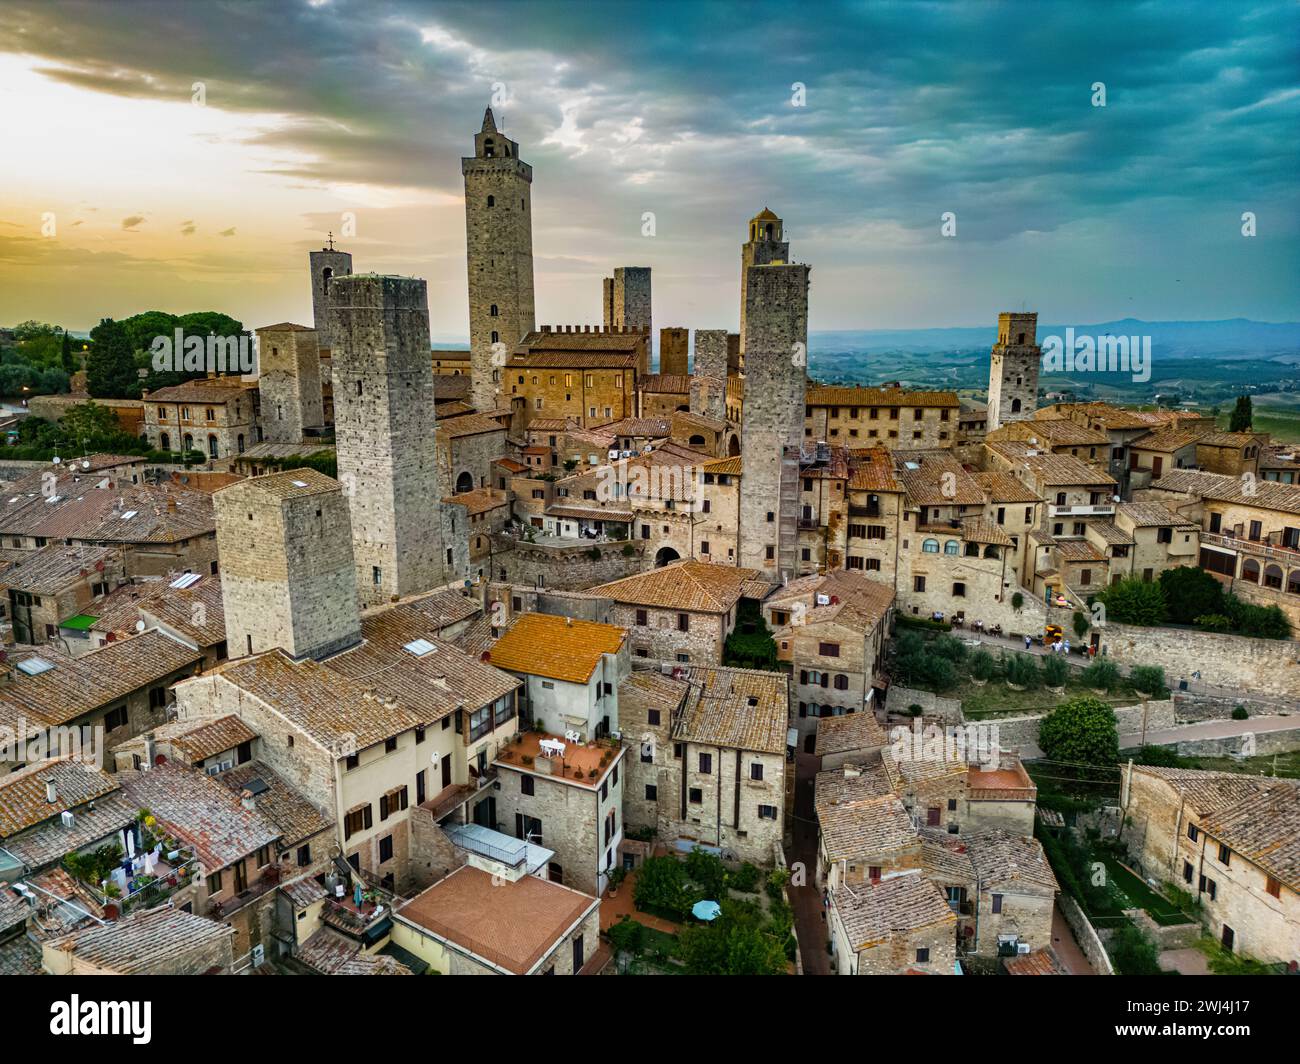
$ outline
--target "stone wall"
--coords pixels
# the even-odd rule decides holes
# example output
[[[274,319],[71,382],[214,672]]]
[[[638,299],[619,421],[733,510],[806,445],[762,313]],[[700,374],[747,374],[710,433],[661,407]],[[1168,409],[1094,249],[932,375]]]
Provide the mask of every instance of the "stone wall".
[[[1063,891],[1058,896],[1058,903],[1063,915],[1070,927],[1080,948],[1098,975],[1116,975],[1114,968],[1098,934],[1074,899]]]
[[[1289,752],[1300,748],[1300,721],[1296,727],[1282,731],[1251,733],[1245,735],[1184,741],[1176,743],[1176,752],[1181,756],[1250,756]]]
[[[617,542],[557,544],[529,543],[513,537],[493,535],[493,571],[491,575],[495,582],[523,584],[555,590],[580,590],[638,573],[643,569],[643,548],[634,542]],[[633,553],[624,555],[624,547],[630,545]],[[592,558],[592,550],[598,551],[600,558]]]
[[[1139,627],[1110,623],[1099,629],[1102,650],[1115,661],[1127,665],[1155,664],[1163,666],[1168,684],[1176,689],[1181,679],[1224,688],[1294,698],[1300,689],[1300,644],[1295,641],[1257,639],[1185,629]]]
[[[948,723],[959,724],[964,722],[960,700],[948,698],[932,693],[895,684],[889,688],[886,701],[889,712],[897,714],[906,713],[911,705],[920,704],[926,717],[937,717]]]

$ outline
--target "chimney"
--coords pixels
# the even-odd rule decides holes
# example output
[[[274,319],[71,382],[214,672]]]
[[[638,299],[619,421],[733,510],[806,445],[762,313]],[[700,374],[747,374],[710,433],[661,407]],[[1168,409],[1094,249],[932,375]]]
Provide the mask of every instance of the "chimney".
[[[856,765],[846,762],[843,766],[843,775],[845,779],[854,779],[860,776],[860,769]]]
[[[153,767],[155,763],[156,753],[156,745],[154,732],[150,731],[143,734],[144,750],[143,769],[147,770]]]
[[[253,812],[256,808],[256,798],[250,790],[244,789],[240,795],[240,801],[243,808]]]
[[[56,782],[53,776],[43,778],[45,783],[47,804],[55,804],[58,800],[58,794]]]
[[[176,510],[176,502],[174,497],[168,496],[167,503],[167,510],[174,513]]]

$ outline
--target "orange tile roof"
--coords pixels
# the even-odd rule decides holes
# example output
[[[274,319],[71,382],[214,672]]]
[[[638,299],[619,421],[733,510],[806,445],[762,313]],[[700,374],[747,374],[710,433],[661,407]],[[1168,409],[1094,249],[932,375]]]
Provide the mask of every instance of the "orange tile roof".
[[[750,591],[752,582],[763,577],[758,570],[701,562],[689,559],[589,589],[593,594],[634,605],[716,613],[725,613]]]
[[[624,644],[627,632],[621,627],[541,613],[526,613],[519,616],[488,653],[488,659],[495,668],[576,683],[586,683],[605,654],[616,654]]]

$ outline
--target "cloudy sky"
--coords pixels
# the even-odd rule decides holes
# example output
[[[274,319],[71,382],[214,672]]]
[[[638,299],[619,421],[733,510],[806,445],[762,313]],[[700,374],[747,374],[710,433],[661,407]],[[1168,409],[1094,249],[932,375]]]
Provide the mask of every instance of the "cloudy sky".
[[[144,310],[223,310],[251,325],[311,318],[306,253],[355,217],[355,235],[341,240],[360,269],[427,277],[434,338],[463,339],[468,331],[460,164],[490,100],[533,169],[534,238],[538,323],[599,322],[601,277],[617,264],[653,267],[655,324],[736,328],[740,248],[747,219],[767,204],[785,219],[793,258],[813,264],[812,328],[833,329],[992,324],[999,309],[1036,308],[1047,321],[1087,323],[1129,316],[1151,319],[1300,319],[1300,51],[1300,15],[1294,3],[908,3],[808,4],[285,1],[277,2],[0,2],[0,324],[36,317],[77,329]],[[1253,212],[1258,235],[1242,236],[1242,213]],[[941,233],[945,211],[956,215],[956,235]],[[654,212],[655,234],[643,236],[643,214]]]

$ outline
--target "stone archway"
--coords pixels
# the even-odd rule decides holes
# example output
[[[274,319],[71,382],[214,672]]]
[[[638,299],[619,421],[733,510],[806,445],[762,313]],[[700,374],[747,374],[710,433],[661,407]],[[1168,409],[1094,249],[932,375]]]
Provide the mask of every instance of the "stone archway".
[[[727,448],[727,454],[730,458],[741,454],[741,447],[739,437],[733,433],[729,438]]]
[[[676,550],[671,547],[666,546],[659,549],[655,556],[655,568],[662,567],[672,562],[679,560],[680,556]]]
[[[464,493],[473,490],[474,486],[474,482],[472,474],[467,471],[463,471],[458,477],[456,483],[456,494]]]

